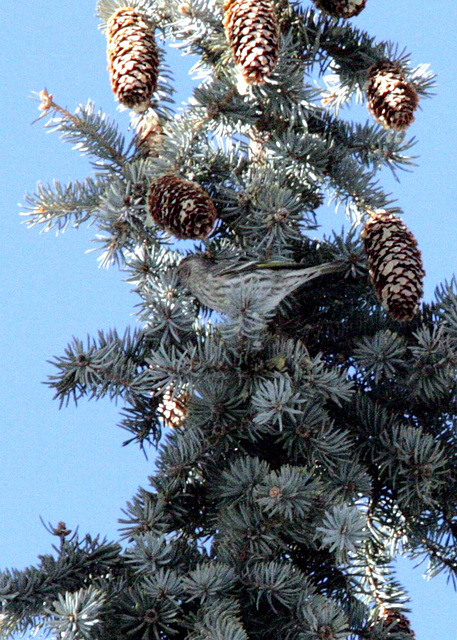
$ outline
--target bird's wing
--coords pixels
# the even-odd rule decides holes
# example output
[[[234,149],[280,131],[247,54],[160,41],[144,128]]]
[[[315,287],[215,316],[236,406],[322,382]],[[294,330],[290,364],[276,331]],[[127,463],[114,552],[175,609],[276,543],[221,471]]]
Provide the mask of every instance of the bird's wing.
[[[227,262],[220,260],[214,267],[213,272],[219,276],[239,274],[250,272],[258,268],[259,263],[253,260],[241,261],[236,261],[236,262],[227,260]]]
[[[278,261],[259,262],[255,263],[256,268],[263,269],[267,268],[276,270],[289,269],[301,269],[305,268],[305,265],[293,262],[287,262],[276,260]]]
[[[276,271],[286,270],[291,271],[299,270],[304,271],[309,270],[310,272],[315,271],[323,274],[342,270],[343,263],[337,261],[324,263],[317,265],[311,265],[307,266],[298,263],[283,261],[275,261],[261,262],[253,260],[239,261],[235,262],[232,261],[225,263],[221,261],[214,265],[213,274],[221,276],[247,273],[258,270],[269,269]]]

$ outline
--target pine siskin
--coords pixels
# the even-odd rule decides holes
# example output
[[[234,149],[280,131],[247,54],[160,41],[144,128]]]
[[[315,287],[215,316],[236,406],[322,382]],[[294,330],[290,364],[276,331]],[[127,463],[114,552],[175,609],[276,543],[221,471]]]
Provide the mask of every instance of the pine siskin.
[[[259,314],[264,315],[273,310],[288,295],[302,285],[322,275],[342,271],[345,267],[342,261],[329,262],[309,267],[297,264],[276,262],[262,263],[255,261],[241,261],[233,259],[224,259],[216,262],[203,254],[191,254],[183,259],[178,266],[179,279],[203,305],[218,312],[234,315],[237,311],[235,302],[242,292],[247,294],[254,293],[256,306],[253,310]]]

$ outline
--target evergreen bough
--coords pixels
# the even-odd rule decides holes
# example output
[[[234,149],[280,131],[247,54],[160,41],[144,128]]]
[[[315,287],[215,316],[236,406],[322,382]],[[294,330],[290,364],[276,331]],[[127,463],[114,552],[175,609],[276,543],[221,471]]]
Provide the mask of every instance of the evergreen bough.
[[[57,372],[48,380],[60,403],[107,396],[124,401],[120,425],[141,448],[157,445],[156,472],[126,507],[120,530],[124,545],[71,534],[62,522],[50,531],[61,540],[53,555],[42,555],[38,566],[0,573],[1,636],[41,629],[63,639],[305,640],[414,638],[406,613],[407,595],[395,575],[395,557],[426,558],[430,577],[444,570],[455,583],[457,519],[456,369],[457,365],[457,284],[454,279],[438,288],[434,302],[422,304],[413,318],[401,323],[389,316],[376,299],[359,235],[363,224],[375,211],[402,214],[375,180],[384,165],[395,172],[413,163],[407,153],[414,142],[402,131],[384,129],[370,118],[364,125],[339,118],[339,107],[355,97],[366,101],[369,70],[390,61],[419,98],[427,96],[434,78],[424,65],[412,70],[407,56],[390,43],[378,42],[351,23],[292,0],[274,0],[279,40],[279,58],[264,83],[237,89],[238,73],[224,29],[221,0],[101,0],[97,9],[104,29],[114,13],[129,6],[172,43],[197,59],[194,69],[201,81],[185,108],[176,111],[163,50],[154,50],[157,87],[145,112],[130,114],[135,135],[128,146],[115,124],[89,102],[72,114],[59,106],[47,91],[40,92],[42,116],[51,116],[47,125],[91,157],[95,173],[84,182],[42,186],[27,198],[27,223],[59,231],[88,222],[98,227],[102,264],[118,263],[140,296],[139,328],[120,335],[115,331],[71,343],[64,354],[53,361]],[[280,304],[273,316],[263,317],[256,309],[255,291],[244,291],[238,314],[227,319],[200,307],[179,282],[177,265],[187,250],[203,251],[215,261],[225,258],[294,261],[305,266],[337,259],[345,269],[312,282]],[[147,194],[152,181],[170,173],[205,189],[217,209],[218,222],[211,236],[198,245],[177,243],[147,215]],[[320,242],[313,235],[325,194],[337,205],[343,205],[353,226]],[[135,82],[140,82],[144,50],[135,43]],[[128,53],[121,60],[129,70]]]

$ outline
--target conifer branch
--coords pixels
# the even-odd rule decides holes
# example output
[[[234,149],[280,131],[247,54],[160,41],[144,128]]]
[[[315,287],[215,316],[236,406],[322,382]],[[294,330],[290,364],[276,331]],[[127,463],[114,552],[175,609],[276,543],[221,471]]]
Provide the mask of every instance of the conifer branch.
[[[39,119],[47,116],[52,113],[52,117],[46,125],[46,127],[62,132],[62,139],[75,143],[75,147],[84,155],[89,154],[100,159],[95,161],[96,168],[108,168],[113,167],[118,170],[122,167],[126,160],[125,154],[123,150],[124,144],[124,138],[118,131],[115,123],[110,123],[101,111],[95,114],[93,102],[89,101],[86,107],[79,106],[75,115],[59,105],[53,100],[53,96],[45,89],[38,94],[41,100],[39,109],[43,112]],[[61,119],[55,117],[55,113],[61,114]]]

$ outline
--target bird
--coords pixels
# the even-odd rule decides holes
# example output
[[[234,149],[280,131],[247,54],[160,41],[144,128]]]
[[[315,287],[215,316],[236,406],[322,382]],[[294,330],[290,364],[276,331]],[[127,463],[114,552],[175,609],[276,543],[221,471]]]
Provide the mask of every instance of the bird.
[[[216,261],[203,252],[199,254],[191,254],[182,259],[178,266],[178,276],[181,284],[193,294],[201,304],[215,311],[231,316],[240,311],[236,302],[244,292],[252,302],[255,294],[254,310],[261,315],[265,315],[274,310],[284,298],[302,285],[322,275],[344,270],[344,263],[340,260],[307,267],[300,264],[280,261],[260,262],[253,260],[242,260],[235,258],[224,258]]]

